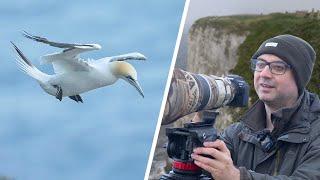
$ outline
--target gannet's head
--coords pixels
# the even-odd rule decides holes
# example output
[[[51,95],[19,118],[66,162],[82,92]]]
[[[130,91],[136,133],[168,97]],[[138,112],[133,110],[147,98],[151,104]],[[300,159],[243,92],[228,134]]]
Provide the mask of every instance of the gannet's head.
[[[136,88],[136,89],[140,94],[143,98],[144,96],[144,94],[142,89],[139,84],[137,80],[137,73],[134,67],[130,64],[126,62],[122,61],[114,61],[116,62],[112,62],[113,66],[112,70],[114,75],[125,80],[126,81]]]

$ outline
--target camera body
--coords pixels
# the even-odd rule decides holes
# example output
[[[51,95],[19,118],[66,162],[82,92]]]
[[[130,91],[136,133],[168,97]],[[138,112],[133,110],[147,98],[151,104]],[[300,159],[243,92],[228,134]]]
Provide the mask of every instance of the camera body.
[[[216,130],[213,126],[215,119],[219,112],[206,112],[202,122],[192,123],[186,123],[183,128],[166,128],[166,134],[168,138],[167,153],[170,158],[177,161],[182,162],[193,162],[191,156],[193,149],[199,147],[203,147],[203,143],[207,141],[214,141],[218,138],[218,134]]]
[[[216,118],[219,113],[214,111],[205,111],[202,116],[202,122],[190,123],[185,123],[183,128],[166,128],[166,134],[168,138],[167,153],[170,158],[173,159],[172,170],[167,174],[161,176],[160,180],[212,180],[211,174],[208,172],[203,170],[194,164],[191,154],[193,153],[193,149],[199,147],[203,147],[203,143],[207,141],[214,141],[219,138],[218,134],[216,130],[213,126]],[[211,158],[210,156],[202,155]]]

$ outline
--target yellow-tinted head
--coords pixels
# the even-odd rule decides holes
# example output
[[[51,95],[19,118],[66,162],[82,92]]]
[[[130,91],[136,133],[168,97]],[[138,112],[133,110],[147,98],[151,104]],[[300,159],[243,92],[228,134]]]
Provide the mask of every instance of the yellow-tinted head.
[[[113,63],[114,64],[113,69],[113,74],[121,78],[124,77],[125,77],[129,76],[135,80],[137,80],[137,73],[134,67],[130,64],[126,62],[122,61],[116,61],[111,63]]]
[[[110,63],[112,63],[112,70],[113,74],[119,78],[121,78],[128,82],[129,83],[137,89],[140,94],[140,95],[144,97],[144,95],[142,89],[139,84],[137,80],[137,73],[134,67],[130,64],[126,62],[122,61],[115,61]]]

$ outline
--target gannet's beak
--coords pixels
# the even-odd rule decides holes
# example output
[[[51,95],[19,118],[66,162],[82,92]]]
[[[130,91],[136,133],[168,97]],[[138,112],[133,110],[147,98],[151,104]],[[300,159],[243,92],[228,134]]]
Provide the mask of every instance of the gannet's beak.
[[[139,81],[137,81],[130,77],[125,77],[124,79],[129,83],[136,88],[136,89],[140,94],[144,99],[144,94],[142,89],[138,82]]]

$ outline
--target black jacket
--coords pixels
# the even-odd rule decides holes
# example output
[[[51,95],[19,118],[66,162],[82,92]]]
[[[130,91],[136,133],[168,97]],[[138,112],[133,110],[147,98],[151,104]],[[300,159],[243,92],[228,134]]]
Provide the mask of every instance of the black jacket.
[[[305,91],[303,95],[299,98],[298,103],[292,108],[284,109],[272,114],[271,119],[274,125],[274,129],[270,135],[273,145],[270,150],[266,150],[260,134],[265,134],[265,110],[263,102],[258,100],[248,112],[241,118],[239,122],[228,127],[222,134],[222,138],[227,145],[231,153],[233,161],[235,166],[239,167],[241,180],[248,179],[260,180],[287,179],[297,179],[320,180],[320,101],[317,95]]]

